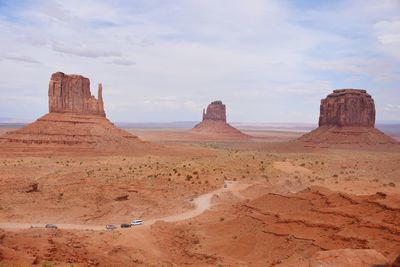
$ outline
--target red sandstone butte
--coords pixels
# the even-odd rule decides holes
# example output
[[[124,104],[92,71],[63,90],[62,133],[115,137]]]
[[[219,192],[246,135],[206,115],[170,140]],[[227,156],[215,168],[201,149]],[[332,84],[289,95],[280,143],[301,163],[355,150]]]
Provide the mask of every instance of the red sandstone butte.
[[[250,137],[227,123],[226,110],[226,106],[221,102],[223,101],[218,100],[210,103],[205,110],[203,108],[203,118],[202,122],[196,125],[191,131],[195,133],[209,136],[212,139],[224,139],[228,140],[233,139],[249,139]]]
[[[8,132],[0,137],[0,143],[1,151],[42,153],[79,152],[89,152],[93,151],[100,152],[128,151],[133,152],[148,151],[150,144],[146,144],[130,133],[117,127],[106,118],[104,110],[104,105],[102,95],[102,85],[100,84],[98,90],[98,99],[91,95],[89,79],[79,75],[67,75],[61,72],[52,74],[49,84],[48,97],[49,95],[49,113],[45,115],[23,128]]]
[[[203,109],[203,121],[206,120],[213,120],[226,122],[226,107],[222,102],[222,101],[217,100],[219,101],[213,101],[212,103],[208,105],[207,110]]]
[[[365,90],[349,89],[338,89],[340,90],[335,90],[324,99],[321,100],[319,122],[319,126],[336,126],[340,127],[349,126],[354,126],[375,127],[375,106],[374,101],[371,96]]]
[[[91,95],[90,88],[90,80],[87,78],[80,75],[67,75],[61,72],[52,74],[49,84],[48,97],[49,95],[49,112],[68,113],[84,114],[99,115],[105,117],[104,107],[102,95],[102,85],[99,83],[98,92],[98,99]]]
[[[357,89],[339,89],[334,91],[325,98],[321,100],[320,108],[319,127],[311,132],[306,134],[299,138],[299,141],[308,143],[337,144],[382,145],[383,144],[398,144],[395,140],[375,128],[375,106],[373,98],[365,90]]]

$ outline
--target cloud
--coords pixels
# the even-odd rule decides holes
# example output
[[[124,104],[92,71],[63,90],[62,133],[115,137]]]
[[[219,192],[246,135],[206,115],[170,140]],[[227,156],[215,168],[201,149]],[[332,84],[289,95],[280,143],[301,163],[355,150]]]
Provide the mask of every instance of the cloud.
[[[338,59],[315,60],[309,63],[308,66],[313,69],[320,71],[331,71],[348,75],[347,81],[354,82],[371,78],[376,81],[379,82],[389,83],[393,82],[400,81],[400,69],[396,68],[396,64],[389,60],[380,58],[372,57],[368,58],[358,57],[342,57]]]
[[[108,57],[120,57],[121,53],[116,51],[106,50],[102,50],[104,49],[94,47],[90,47],[86,45],[67,45],[60,43],[56,42],[52,44],[52,49],[57,52],[73,55],[83,57],[95,58]]]
[[[386,104],[385,108],[384,109],[385,111],[394,112],[400,112],[400,106],[398,103],[397,105],[393,104]]]
[[[400,20],[393,20],[391,21],[380,21],[374,25],[373,30],[382,50],[388,54],[400,60]]]
[[[5,59],[13,61],[29,63],[34,64],[41,64],[41,62],[40,62],[34,58],[30,57],[31,56],[19,55],[3,55],[2,57]]]
[[[136,65],[136,63],[135,62],[128,59],[121,58],[115,59],[109,63],[123,66],[129,66]]]
[[[42,103],[30,107],[38,113],[46,108],[46,89],[50,73],[60,70],[69,73],[78,73],[90,78],[92,83],[103,82],[107,113],[114,120],[184,120],[198,119],[203,107],[213,100],[222,99],[229,107],[231,121],[285,121],[302,120],[315,121],[318,115],[319,100],[336,87],[377,88],[371,92],[376,98],[377,109],[383,110],[388,102],[392,104],[398,93],[400,72],[398,37],[398,12],[400,4],[399,0],[365,0],[315,1],[311,4],[306,4],[302,1],[280,0],[221,0],[131,1],[127,0],[109,1],[82,0],[60,1],[39,0],[34,2],[24,1],[17,4],[10,1],[7,10],[0,10],[0,32],[2,39],[0,50],[6,55],[12,55],[14,59],[0,58],[0,96],[15,94],[19,89],[24,88],[26,94],[33,93],[43,95]],[[16,99],[1,113],[10,113],[7,118],[18,112]],[[33,63],[37,57],[43,64],[38,68],[33,64],[20,64],[24,59]],[[13,77],[22,73],[27,78],[17,82]],[[381,95],[382,88],[387,88],[387,93]],[[298,117],[299,112],[305,115]]]

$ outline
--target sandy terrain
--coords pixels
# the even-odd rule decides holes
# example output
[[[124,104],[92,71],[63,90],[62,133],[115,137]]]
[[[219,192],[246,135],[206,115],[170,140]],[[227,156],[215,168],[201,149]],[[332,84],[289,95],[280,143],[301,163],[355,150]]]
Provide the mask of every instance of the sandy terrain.
[[[346,249],[351,255],[355,249],[372,249],[391,263],[400,253],[400,147],[378,149],[365,147],[348,149],[305,147],[290,141],[299,133],[264,132],[259,130],[250,141],[228,141],[200,139],[183,130],[149,129],[136,129],[131,131],[141,139],[155,142],[163,146],[163,153],[148,152],[140,154],[112,155],[48,155],[0,154],[0,266],[116,266],[309,266],[310,260],[316,253]],[[144,219],[144,225],[126,229],[106,230],[105,225],[127,223],[136,218]],[[45,223],[56,223],[60,229],[43,229]]]

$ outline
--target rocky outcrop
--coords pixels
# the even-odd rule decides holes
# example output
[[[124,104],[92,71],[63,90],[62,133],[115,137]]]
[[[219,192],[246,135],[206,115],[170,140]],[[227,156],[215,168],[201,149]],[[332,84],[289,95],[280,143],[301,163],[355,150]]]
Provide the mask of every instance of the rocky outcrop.
[[[311,257],[309,267],[331,266],[389,266],[389,262],[387,258],[375,250],[371,249],[339,249],[337,250],[321,251],[317,253]]]
[[[340,89],[335,90],[324,99],[321,100],[320,111],[319,124],[318,128],[300,137],[299,141],[308,143],[319,144],[346,144],[344,145],[354,144],[362,146],[367,145],[386,145],[397,144],[397,141],[383,133],[374,127],[375,123],[375,106],[373,98],[365,90],[353,89]]]
[[[340,127],[349,126],[353,126],[374,127],[375,123],[375,106],[374,101],[371,96],[365,90],[351,89],[340,89],[338,90],[334,90],[334,92],[321,101],[320,109],[319,126],[336,126]]]
[[[67,75],[61,72],[57,72],[52,75],[49,85],[49,113],[23,128],[8,132],[0,137],[0,152],[5,151],[31,153],[40,153],[81,152],[103,151],[107,152],[124,151],[135,152],[149,150],[149,144],[144,143],[135,136],[128,132],[117,127],[108,120],[105,116],[101,83],[99,86],[98,99],[91,95],[90,90],[90,80],[80,75]]]
[[[400,254],[394,261],[392,264],[392,267],[400,267]]]
[[[249,139],[250,137],[227,123],[226,110],[226,106],[221,102],[223,101],[218,100],[210,103],[207,107],[207,109],[203,109],[203,118],[202,122],[196,125],[192,130],[193,133],[200,134],[202,135],[201,138],[208,137],[211,139],[226,140]]]
[[[226,106],[222,103],[223,102],[219,100],[217,101],[213,101],[212,103],[208,105],[207,110],[204,110],[203,108],[203,121],[207,120],[211,120],[220,121],[226,122]]]
[[[80,75],[67,75],[61,72],[56,73],[52,74],[49,84],[48,97],[49,95],[49,112],[65,113],[86,114],[97,115],[105,117],[104,106],[102,95],[102,85],[99,83],[98,92],[98,99],[91,95],[90,88],[90,80]]]

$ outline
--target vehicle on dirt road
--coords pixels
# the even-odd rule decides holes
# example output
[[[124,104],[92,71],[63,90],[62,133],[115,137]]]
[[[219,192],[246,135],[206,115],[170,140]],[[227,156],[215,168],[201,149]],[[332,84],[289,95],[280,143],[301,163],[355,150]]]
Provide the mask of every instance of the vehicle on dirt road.
[[[57,225],[53,224],[47,224],[46,223],[45,228],[56,229],[58,228]]]
[[[117,229],[117,227],[115,225],[111,224],[107,224],[106,227],[106,229],[111,230]]]
[[[143,221],[138,219],[137,220],[133,220],[131,223],[132,226],[143,225]]]
[[[119,227],[124,228],[129,228],[133,225],[129,224],[121,224],[121,226]]]

